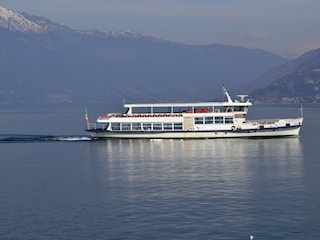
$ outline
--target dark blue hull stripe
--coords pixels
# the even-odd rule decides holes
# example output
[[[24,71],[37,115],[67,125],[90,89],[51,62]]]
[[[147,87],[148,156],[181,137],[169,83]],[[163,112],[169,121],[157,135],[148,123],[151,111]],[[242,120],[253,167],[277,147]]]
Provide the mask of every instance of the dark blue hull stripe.
[[[235,130],[213,130],[193,131],[183,131],[179,130],[165,131],[126,131],[112,130],[112,131],[101,129],[86,129],[87,132],[99,133],[103,133],[126,134],[141,134],[141,135],[145,134],[149,134],[170,133],[211,133],[224,132],[229,133],[227,132],[238,133],[248,133],[261,132],[280,131],[296,129],[302,127],[299,125],[295,126],[290,126],[273,128],[269,128],[251,129],[241,130],[243,129]]]

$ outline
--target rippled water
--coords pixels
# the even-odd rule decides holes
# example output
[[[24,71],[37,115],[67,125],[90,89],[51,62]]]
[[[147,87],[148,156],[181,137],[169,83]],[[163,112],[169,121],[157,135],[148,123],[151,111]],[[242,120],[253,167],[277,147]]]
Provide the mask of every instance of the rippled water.
[[[59,134],[58,126],[47,132],[40,126],[41,131],[21,131],[0,133],[0,239],[249,239],[250,233],[257,239],[320,239],[320,191],[318,186],[320,165],[318,155],[320,128],[318,124],[320,113],[318,106],[305,107],[305,121],[299,138],[262,139],[227,139],[182,141],[178,140],[116,140],[94,141],[81,132],[73,131],[68,136],[68,124],[63,127],[64,134]],[[265,107],[259,115],[272,111],[282,114],[296,111],[295,107]],[[39,117],[40,111],[24,109],[27,119],[44,120],[45,116]],[[58,112],[63,117],[75,118],[76,113],[62,109],[44,114],[52,116]],[[12,118],[19,115],[12,110],[5,110]],[[8,130],[11,125],[7,122],[1,122]],[[45,123],[54,124],[52,119]],[[76,128],[70,125],[70,129]]]

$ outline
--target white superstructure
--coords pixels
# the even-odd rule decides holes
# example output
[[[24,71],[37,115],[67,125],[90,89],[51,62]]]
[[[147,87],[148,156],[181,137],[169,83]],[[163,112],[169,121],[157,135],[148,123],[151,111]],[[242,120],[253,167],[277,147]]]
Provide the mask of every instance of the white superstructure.
[[[247,95],[238,95],[239,100],[233,101],[224,87],[223,88],[227,98],[227,102],[207,102],[185,103],[166,103],[144,104],[123,104],[127,111],[123,114],[107,114],[98,117],[96,123],[88,123],[88,127],[87,131],[95,138],[121,138],[174,139],[203,138],[250,137],[267,137],[298,136],[303,120],[302,116],[297,118],[288,119],[266,120],[246,120],[248,109],[252,104],[247,98]]]

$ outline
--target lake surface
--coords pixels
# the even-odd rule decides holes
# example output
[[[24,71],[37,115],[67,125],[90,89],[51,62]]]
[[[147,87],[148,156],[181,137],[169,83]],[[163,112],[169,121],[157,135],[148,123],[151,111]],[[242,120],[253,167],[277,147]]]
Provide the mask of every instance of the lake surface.
[[[84,131],[84,108],[80,106],[18,107],[1,107],[0,113],[0,239],[157,239],[249,239],[249,234],[258,239],[320,239],[320,161],[319,156],[320,140],[320,105],[305,105],[304,110],[304,124],[299,138],[189,140],[185,141],[175,140],[107,140],[99,141],[91,140]],[[260,105],[252,107],[249,118],[295,117],[299,115],[300,106],[288,105],[273,106]],[[110,106],[100,106],[89,107],[89,117],[93,118],[109,111]]]

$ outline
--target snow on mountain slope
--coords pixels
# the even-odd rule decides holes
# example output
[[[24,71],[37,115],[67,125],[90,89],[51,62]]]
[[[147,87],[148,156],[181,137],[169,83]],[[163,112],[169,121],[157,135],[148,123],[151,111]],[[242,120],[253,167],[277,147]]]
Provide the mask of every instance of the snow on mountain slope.
[[[49,31],[67,31],[81,33],[81,34],[97,36],[108,38],[109,36],[114,38],[119,37],[140,38],[151,39],[155,41],[161,42],[164,40],[147,35],[139,33],[128,31],[110,31],[106,32],[95,29],[81,30],[74,30],[68,27],[54,22],[44,17],[30,15],[26,13],[22,13],[0,6],[0,28],[6,29],[10,31],[19,32],[30,32],[39,33]]]
[[[10,10],[0,6],[0,27],[13,31],[20,32],[41,32],[44,30],[43,27],[38,24],[27,19],[20,13],[15,11]]]

